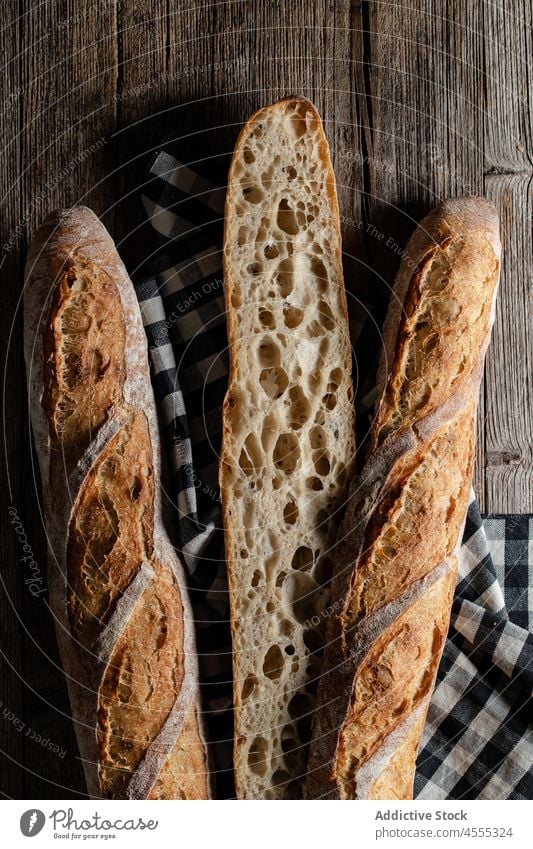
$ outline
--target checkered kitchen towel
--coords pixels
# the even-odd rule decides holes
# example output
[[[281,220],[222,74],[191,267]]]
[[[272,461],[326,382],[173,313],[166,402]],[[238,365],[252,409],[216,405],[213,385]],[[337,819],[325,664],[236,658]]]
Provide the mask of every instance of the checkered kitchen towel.
[[[136,284],[151,355],[153,381],[172,473],[178,516],[179,543],[188,569],[196,619],[209,733],[212,740],[219,796],[231,796],[231,653],[217,473],[217,461],[221,438],[221,406],[227,381],[227,345],[222,284],[223,176],[227,171],[227,159],[190,157],[171,143],[156,151],[143,192],[143,204],[159,241],[151,263],[152,272]],[[460,558],[460,576],[453,608],[452,625],[442,659],[417,766],[415,794],[420,798],[533,799],[533,642],[532,629],[533,589],[533,519],[525,516],[488,517],[483,524],[473,495]],[[357,386],[359,423],[366,423],[373,398],[373,377],[384,308],[383,297],[373,304],[371,292],[349,292],[352,337],[359,373],[368,376],[366,385]]]

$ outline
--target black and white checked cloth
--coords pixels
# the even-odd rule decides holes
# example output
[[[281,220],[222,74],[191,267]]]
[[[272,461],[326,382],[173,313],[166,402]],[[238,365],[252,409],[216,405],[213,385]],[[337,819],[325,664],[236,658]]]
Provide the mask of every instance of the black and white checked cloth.
[[[200,158],[171,141],[155,152],[143,193],[143,204],[159,242],[151,261],[152,272],[135,283],[149,344],[153,381],[173,482],[180,549],[188,570],[197,626],[204,700],[220,797],[232,795],[231,756],[231,651],[217,471],[221,434],[221,407],[227,380],[227,347],[222,274],[223,176],[227,171],[227,158]],[[528,516],[487,517],[482,520],[473,494],[460,557],[460,571],[451,624],[417,764],[415,795],[421,799],[533,799],[533,518]],[[368,379],[357,387],[359,426],[365,426],[373,399],[373,378],[384,309],[383,296],[374,304],[371,292],[349,292],[351,333],[358,373]]]

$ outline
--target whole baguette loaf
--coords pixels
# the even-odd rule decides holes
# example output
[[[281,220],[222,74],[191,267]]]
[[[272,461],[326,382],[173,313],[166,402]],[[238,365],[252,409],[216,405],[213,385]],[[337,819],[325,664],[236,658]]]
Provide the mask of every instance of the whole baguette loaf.
[[[328,624],[328,638],[315,715],[306,789],[308,798],[375,799],[412,799],[416,755],[448,627],[472,474],[478,392],[493,318],[500,263],[499,226],[494,206],[483,199],[467,198],[445,201],[423,220],[409,242],[395,285],[384,331],[382,358],[378,378],[378,406],[372,426],[370,452],[351,496],[339,537],[332,595],[335,612]]]
[[[183,569],[164,528],[160,487],[161,461],[157,418],[150,380],[145,337],[135,292],[110,236],[91,210],[81,207],[52,214],[36,234],[27,257],[25,280],[25,351],[33,429],[42,479],[44,509],[49,547],[49,592],[63,666],[67,677],[74,722],[90,796],[120,799],[207,798],[209,793],[205,743],[203,737],[193,623]]]
[[[354,459],[354,419],[351,378],[351,353],[342,269],[338,205],[329,153],[320,118],[310,102],[293,96],[257,112],[248,120],[237,142],[229,176],[225,219],[224,268],[231,366],[230,379],[223,415],[224,430],[220,474],[230,592],[233,651],[236,786],[239,798],[270,799],[301,797],[324,632],[321,612],[328,602],[332,564],[327,556],[340,522],[335,513],[341,507]]]

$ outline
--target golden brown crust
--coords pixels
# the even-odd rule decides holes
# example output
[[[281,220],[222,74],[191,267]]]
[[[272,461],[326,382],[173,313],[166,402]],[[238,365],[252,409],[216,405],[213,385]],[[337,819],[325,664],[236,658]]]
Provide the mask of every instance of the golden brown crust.
[[[379,776],[369,788],[368,799],[397,800],[408,800],[412,798],[413,777],[412,772],[412,765],[416,759],[419,743],[425,724],[426,712],[422,711],[411,727]]]
[[[110,277],[94,264],[72,259],[62,265],[52,257],[50,274],[59,281],[53,293],[49,319],[49,329],[45,336],[46,379],[43,405],[50,422],[52,460],[55,467],[53,474],[70,474],[99,428],[108,416],[110,407],[122,400],[122,387],[125,377],[124,370],[125,322],[118,292]]]
[[[98,735],[100,746],[100,781],[103,796],[110,798],[125,798],[130,776],[137,768],[147,748],[161,730],[182,687],[184,673],[183,662],[183,615],[178,588],[171,570],[153,562],[155,578],[142,595],[130,619],[119,638],[105,670],[99,692]],[[168,792],[165,782],[161,780],[161,792]]]
[[[486,231],[483,201],[481,202],[479,219],[475,221],[468,210],[465,220],[444,205],[429,215],[420,228],[426,239],[425,246],[414,246],[423,252],[410,279],[396,336],[395,346],[388,364],[388,379],[373,427],[374,447],[383,442],[389,432],[408,426],[439,408],[459,384],[468,380],[478,366],[479,352],[487,333],[493,299],[484,296],[500,266],[490,231]],[[414,257],[411,245],[409,256]]]
[[[389,601],[401,595],[413,581],[422,578],[434,569],[443,558],[441,553],[452,551],[464,520],[464,505],[468,497],[473,461],[473,436],[472,427],[475,405],[471,404],[422,446],[401,456],[393,466],[375,509],[368,523],[360,557],[350,589],[350,600],[346,610],[344,627],[349,629]],[[386,575],[386,581],[379,580]]]
[[[116,603],[143,563],[151,559],[153,547],[153,506],[154,484],[148,426],[143,414],[133,414],[102,451],[82,484],[70,525],[67,569],[69,593],[68,608],[70,624],[74,635],[83,645],[91,647],[114,609]]]
[[[455,584],[456,570],[455,566],[448,571],[385,629],[374,642],[357,670],[350,708],[341,731],[336,763],[336,776],[342,798],[358,798],[358,770],[373,757],[387,735],[394,731],[407,717],[421,705],[425,706],[432,689],[440,656],[440,651],[448,629],[449,611]]]
[[[33,240],[27,261],[25,303],[25,353],[30,384],[32,421],[40,464],[50,551],[50,595],[90,795],[118,798],[208,798],[209,792],[205,743],[201,726],[193,627],[182,567],[172,548],[163,521],[159,484],[161,462],[156,413],[149,378],[145,339],[135,293],[108,233],[89,209],[77,208],[51,215]],[[189,775],[181,753],[186,752],[195,766]]]
[[[380,400],[372,430],[370,450],[340,532],[334,594],[340,610],[329,622],[324,672],[319,688],[306,790],[310,798],[411,798],[416,752],[446,635],[457,570],[457,558],[468,501],[473,462],[475,414],[485,351],[489,341],[500,262],[497,215],[488,202],[472,198],[445,202],[425,218],[409,242],[395,286],[384,332],[384,346],[379,375]]]
[[[197,707],[193,706],[186,719],[181,733],[148,797],[150,799],[176,799],[193,800],[198,799],[198,788],[206,788],[209,784],[206,761],[203,752],[198,746],[198,740],[202,733],[201,725]]]

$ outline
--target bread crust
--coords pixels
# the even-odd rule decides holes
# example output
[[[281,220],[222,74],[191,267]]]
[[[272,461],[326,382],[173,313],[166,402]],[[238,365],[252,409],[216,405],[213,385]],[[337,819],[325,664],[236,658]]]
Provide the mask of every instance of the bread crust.
[[[162,461],[156,409],[151,387],[145,337],[135,292],[110,236],[90,209],[78,207],[51,214],[32,240],[26,264],[24,302],[24,345],[33,431],[40,468],[48,546],[49,595],[89,796],[119,798],[208,798],[209,792],[206,752],[200,706],[193,618],[188,597],[184,570],[168,536],[161,492]],[[75,287],[93,286],[88,303],[94,303],[106,287],[109,316],[97,315],[99,339],[104,360],[97,379],[92,371],[96,352],[87,348],[96,317],[77,327],[73,345],[62,323],[60,287],[68,298]],[[160,700],[161,715],[152,720],[139,703],[140,665],[153,660],[154,686]],[[89,588],[97,602],[106,587],[108,602],[92,614],[76,591],[77,569],[88,567]],[[83,430],[67,402],[73,396],[80,410],[90,394]],[[113,537],[104,558],[97,563],[96,546],[107,535]],[[121,461],[117,440],[132,454],[121,474],[117,466]],[[183,772],[184,753],[196,767],[196,776]],[[69,323],[84,322],[83,310],[71,311]],[[156,635],[164,644],[148,658],[149,648]],[[134,469],[138,474],[135,491],[127,489]],[[161,622],[154,616],[158,602],[165,608]],[[125,659],[132,669],[125,692]],[[101,474],[111,495],[95,484]],[[62,417],[74,426],[55,428]],[[139,542],[127,537],[134,524]],[[117,499],[106,511],[105,498]],[[63,382],[58,368],[68,375]]]
[[[351,366],[348,327],[348,314],[343,282],[339,211],[333,172],[319,114],[313,105],[303,97],[291,96],[255,112],[244,126],[238,138],[229,174],[225,213],[224,277],[230,359],[229,383],[223,411],[223,436],[220,463],[220,479],[225,535],[226,556],[229,579],[231,607],[231,623],[234,651],[235,770],[237,794],[239,798],[256,798],[245,785],[245,754],[250,742],[245,733],[241,718],[243,709],[242,682],[238,680],[239,660],[239,625],[236,611],[240,593],[238,570],[235,566],[236,552],[238,548],[235,519],[232,513],[232,498],[235,481],[233,473],[236,467],[235,442],[232,438],[235,418],[232,407],[238,386],[245,376],[237,371],[239,341],[239,328],[236,323],[237,311],[233,302],[236,285],[236,274],[233,264],[232,240],[234,235],[231,223],[235,218],[235,211],[239,204],[237,170],[240,166],[246,141],[255,128],[278,114],[303,107],[308,121],[318,133],[320,145],[315,154],[320,173],[327,174],[325,197],[329,206],[331,226],[335,231],[334,241],[329,248],[336,281],[340,281],[336,304],[341,319],[340,336],[345,335],[345,373],[351,386]],[[345,459],[347,477],[352,473],[355,453],[354,420],[352,398],[350,395],[343,434],[344,444],[339,454]],[[284,764],[286,785],[272,788],[270,798],[284,798],[300,794],[303,773],[295,774]],[[266,735],[276,736],[282,733],[282,726],[265,730]],[[282,760],[274,755],[278,770]],[[248,568],[253,572],[253,564],[249,563]],[[341,501],[344,503],[344,489]],[[257,392],[262,393],[258,385]]]
[[[462,198],[443,202],[424,219],[410,239],[395,284],[384,329],[382,354],[378,376],[378,400],[368,456],[354,487],[338,540],[338,562],[332,595],[340,612],[330,619],[323,673],[318,692],[306,788],[307,798],[412,798],[416,755],[447,632],[472,475],[477,399],[494,313],[501,252],[497,214],[491,203],[479,198]]]

